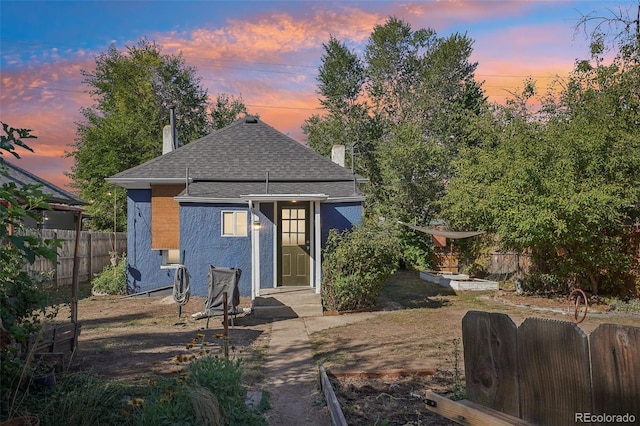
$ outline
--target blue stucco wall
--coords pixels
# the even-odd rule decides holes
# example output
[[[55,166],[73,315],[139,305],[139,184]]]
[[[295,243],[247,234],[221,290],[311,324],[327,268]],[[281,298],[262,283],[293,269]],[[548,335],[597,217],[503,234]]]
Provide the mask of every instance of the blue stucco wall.
[[[274,260],[274,203],[260,203],[259,211],[256,211],[260,219],[260,270],[260,288],[273,288]]]
[[[251,297],[251,214],[247,215],[247,227],[249,231],[247,237],[221,237],[221,211],[226,210],[235,210],[248,211],[247,204],[206,204],[182,203],[180,207],[180,249],[185,251],[185,263],[190,275],[191,294],[195,296],[207,296],[208,265],[241,268],[242,274],[239,284],[240,294],[245,297]],[[151,249],[151,189],[128,190],[128,247],[127,251],[129,291],[135,293],[173,285],[174,269],[161,269],[161,251]],[[260,288],[273,288],[274,260],[274,203],[260,203],[259,209],[254,210],[260,219]],[[362,217],[362,207],[360,203],[321,203],[321,223],[322,247],[324,247],[330,229],[351,229],[354,224],[360,224]]]
[[[247,227],[249,231],[247,237],[221,237],[221,212],[237,210],[248,211],[248,205],[183,203],[180,207],[180,248],[185,251],[185,263],[190,275],[191,296],[207,296],[208,286],[208,265],[239,268],[243,271],[238,285],[241,296],[251,297],[251,255],[250,214],[247,214]]]
[[[137,189],[128,191],[127,204],[128,235],[127,256],[129,293],[136,293],[155,289],[173,284],[173,270],[161,270],[161,252],[151,249],[151,189]]]
[[[352,203],[322,203],[320,208],[321,214],[321,242],[323,249],[328,238],[329,230],[332,229],[343,230],[350,229],[355,225],[361,224],[362,218],[362,205],[358,202]]]

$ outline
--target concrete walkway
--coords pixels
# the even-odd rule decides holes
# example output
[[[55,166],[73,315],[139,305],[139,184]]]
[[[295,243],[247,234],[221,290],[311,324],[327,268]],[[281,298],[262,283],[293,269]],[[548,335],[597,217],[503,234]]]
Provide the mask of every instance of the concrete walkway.
[[[368,313],[339,316],[319,317],[309,317],[281,320],[275,319],[273,323],[266,370],[266,389],[270,394],[270,402],[273,408],[266,413],[270,425],[279,426],[299,425],[322,426],[331,425],[331,419],[318,384],[318,367],[313,357],[309,337],[309,333],[364,320],[374,315]]]
[[[326,407],[323,403],[323,398],[318,386],[317,373],[317,367],[312,357],[312,353],[304,317],[273,322],[267,365],[266,390],[270,392],[270,402],[273,408],[266,413],[270,425],[286,426],[295,425],[325,426],[331,424],[330,416]]]

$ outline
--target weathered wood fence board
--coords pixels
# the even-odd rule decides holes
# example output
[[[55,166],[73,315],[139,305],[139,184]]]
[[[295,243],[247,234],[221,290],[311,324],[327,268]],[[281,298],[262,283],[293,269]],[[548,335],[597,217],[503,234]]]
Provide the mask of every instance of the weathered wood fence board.
[[[519,407],[517,371],[517,361],[516,342],[517,328],[514,322],[505,314],[471,311],[463,319],[463,332],[466,386],[468,400],[507,414],[518,417],[520,412]]]
[[[79,280],[82,282],[91,280],[94,275],[102,271],[104,267],[110,264],[110,252],[116,251],[121,254],[127,251],[127,238],[126,233],[122,232],[115,233],[82,231],[78,249],[79,271]],[[76,230],[62,230],[44,229],[38,232],[43,239],[57,239],[62,240],[61,246],[57,251],[56,263],[43,259],[37,259],[35,263],[27,268],[31,272],[47,275],[52,273],[53,275],[50,279],[58,286],[67,286],[72,284],[73,278],[73,268]],[[114,247],[114,237],[116,243]]]
[[[518,329],[518,368],[520,396],[521,418],[537,424],[570,425],[575,424],[575,413],[591,413],[592,399],[590,376],[589,349],[587,335],[574,323],[537,318],[527,318]]]
[[[54,357],[58,359],[61,365],[62,369],[67,370],[70,365],[76,350],[81,328],[81,323],[75,322],[76,323],[58,324],[41,330],[38,334],[31,336],[27,342],[27,346],[26,355],[31,354],[37,357],[44,358],[48,356]],[[67,362],[64,358],[68,358]]]
[[[640,327],[629,327],[611,324],[601,324],[591,335],[591,353],[594,407],[594,413],[613,413],[617,414],[636,413],[640,419]]]
[[[573,425],[576,421],[576,415],[581,413],[619,415],[631,414],[640,417],[640,327],[602,324],[589,337],[574,323],[529,317],[517,329],[506,315],[473,311],[469,311],[463,319],[463,343],[468,400],[498,411],[512,415],[534,424]],[[513,399],[518,401],[517,410]]]

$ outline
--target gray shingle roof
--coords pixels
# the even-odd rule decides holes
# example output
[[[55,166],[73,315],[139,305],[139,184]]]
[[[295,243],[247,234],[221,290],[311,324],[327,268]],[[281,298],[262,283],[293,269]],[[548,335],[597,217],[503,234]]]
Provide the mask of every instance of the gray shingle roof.
[[[351,197],[360,193],[354,194],[354,188],[353,181],[349,182],[340,181],[338,182],[269,182],[269,194],[323,194],[333,197]],[[259,194],[266,194],[266,186],[264,181],[262,182],[196,182],[189,185],[189,196],[195,197],[214,198],[236,198],[240,195]]]
[[[46,202],[51,203],[56,203],[72,205],[84,205],[88,203],[71,193],[57,186],[52,183],[41,178],[32,173],[25,170],[3,159],[0,162],[0,166],[5,165],[8,171],[8,177],[0,173],[0,185],[11,182],[15,183],[18,187],[22,187],[26,185],[41,185],[40,191],[47,196]]]
[[[187,168],[194,183],[189,186],[189,196],[231,198],[250,193],[265,193],[265,177],[269,171],[269,192],[282,194],[297,193],[323,193],[332,197],[353,196],[353,176],[350,170],[340,166],[264,123],[247,117],[239,120],[227,127],[214,132],[176,150],[108,178],[109,182],[125,186],[134,182],[160,183],[185,178]]]

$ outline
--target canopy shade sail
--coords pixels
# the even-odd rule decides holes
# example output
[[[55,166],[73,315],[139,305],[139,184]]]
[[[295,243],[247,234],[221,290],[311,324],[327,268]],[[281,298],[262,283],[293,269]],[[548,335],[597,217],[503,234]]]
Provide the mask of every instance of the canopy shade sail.
[[[450,239],[461,239],[468,238],[480,235],[485,233],[485,231],[445,231],[421,227],[409,224],[399,221],[399,223],[412,229],[421,232]]]

